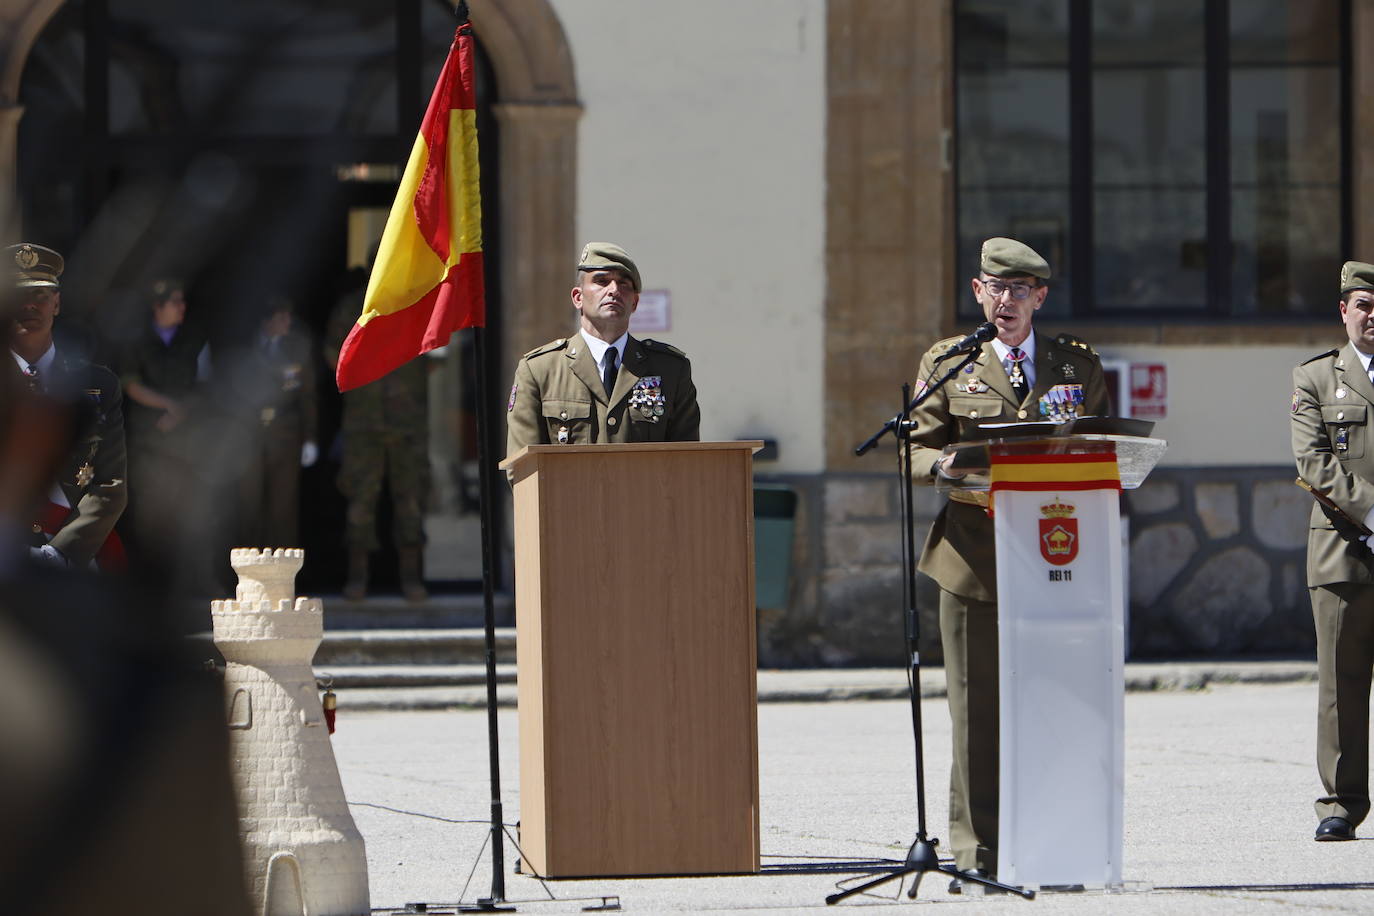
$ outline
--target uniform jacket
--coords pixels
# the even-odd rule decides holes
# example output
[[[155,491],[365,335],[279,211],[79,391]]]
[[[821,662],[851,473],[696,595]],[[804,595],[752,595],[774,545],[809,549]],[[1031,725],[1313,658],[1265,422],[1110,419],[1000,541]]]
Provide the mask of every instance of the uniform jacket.
[[[293,442],[298,452],[300,442],[318,440],[317,390],[315,365],[310,341],[306,336],[293,330],[279,338],[270,353],[260,341],[246,357],[244,370],[250,377],[245,380],[253,409],[265,437]]]
[[[1374,388],[1352,343],[1319,355],[1295,368],[1291,423],[1292,447],[1299,475],[1316,489],[1329,495],[1351,518],[1362,521],[1374,505]],[[1374,555],[1358,540],[1359,532],[1349,523],[1314,500],[1309,527],[1307,573],[1309,587],[1344,582],[1374,583]]]
[[[508,406],[508,456],[530,444],[576,444],[698,440],[700,416],[689,360],[682,351],[661,342],[628,337],[612,395],[607,398],[598,367],[580,334],[551,342],[526,354],[518,363]]]
[[[72,449],[59,470],[57,481],[72,510],[49,542],[75,567],[87,566],[115,526],[127,504],[126,463],[122,390],[111,370],[75,357],[65,356],[60,349],[43,385],[47,394],[76,408],[79,426]]]
[[[911,415],[914,422],[912,472],[914,481],[930,485],[936,481],[934,468],[945,446],[967,440],[971,427],[982,422],[1040,421],[1038,399],[1056,385],[1084,385],[1084,399],[1079,408],[1079,416],[1106,415],[1111,408],[1099,357],[1086,343],[1068,334],[1051,339],[1037,333],[1035,347],[1035,384],[1024,402],[1017,403],[1010,382],[991,342],[983,344],[977,360],[931,396]],[[947,500],[931,527],[918,568],[936,580],[943,590],[985,602],[996,600],[995,550],[992,521],[982,507]],[[922,358],[918,379],[931,381],[937,374],[935,360],[959,339],[951,338],[936,343]],[[946,371],[947,359],[937,372]]]
[[[429,392],[428,370],[430,365],[429,357],[417,357],[378,379],[343,393],[342,433],[359,443],[366,437],[427,441]],[[359,290],[340,299],[331,314],[325,336],[325,347],[332,361],[336,361],[342,345],[361,312],[364,292]]]

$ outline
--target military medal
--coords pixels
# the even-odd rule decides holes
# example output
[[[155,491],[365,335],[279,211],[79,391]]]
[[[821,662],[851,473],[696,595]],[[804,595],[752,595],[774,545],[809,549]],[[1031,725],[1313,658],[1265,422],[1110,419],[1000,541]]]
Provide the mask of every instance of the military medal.
[[[83,488],[89,485],[94,477],[94,469],[88,461],[80,467],[77,471],[75,480],[78,487]]]
[[[1335,444],[1336,451],[1348,451],[1349,446],[1348,441],[1348,427],[1343,426],[1337,429]]]
[[[628,406],[639,414],[646,421],[655,423],[666,413],[666,399],[661,390],[662,378],[655,376],[644,376],[637,381],[629,397]]]
[[[1076,378],[1076,371],[1074,366],[1068,362],[1060,366],[1060,371],[1063,377],[1067,379],[1072,379]]]
[[[559,428],[559,430],[557,435],[559,444],[566,444],[569,440],[569,428],[565,426]]]

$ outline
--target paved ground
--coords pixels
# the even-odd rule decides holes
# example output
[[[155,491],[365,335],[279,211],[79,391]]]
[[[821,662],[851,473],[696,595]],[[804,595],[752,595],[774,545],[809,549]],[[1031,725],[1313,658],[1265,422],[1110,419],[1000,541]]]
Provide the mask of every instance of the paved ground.
[[[1374,861],[1369,840],[1339,844],[1314,843],[1313,685],[1300,680],[1288,683],[1214,683],[1205,689],[1134,692],[1127,696],[1125,877],[1136,889],[1115,895],[1043,893],[1036,899],[950,897],[943,876],[928,877],[921,887],[918,903],[992,912],[1135,913],[1374,912]],[[893,883],[882,889],[885,896],[857,897],[831,908],[823,900],[846,877],[821,871],[843,861],[902,857],[916,829],[909,707],[899,700],[762,704],[759,712],[762,847],[766,873],[756,877],[551,882],[552,903],[538,881],[508,875],[506,895],[521,912],[575,912],[604,895],[617,896],[625,912],[817,912],[873,906],[912,906]],[[490,891],[490,854],[483,849],[489,817],[486,718],[482,711],[372,711],[343,709],[334,743],[345,787],[368,848],[373,907],[402,907],[406,902],[450,903],[484,896]],[[943,700],[924,701],[930,834],[944,837],[950,731]],[[504,815],[512,825],[519,817],[515,713],[500,712]],[[508,867],[517,856],[507,843]]]

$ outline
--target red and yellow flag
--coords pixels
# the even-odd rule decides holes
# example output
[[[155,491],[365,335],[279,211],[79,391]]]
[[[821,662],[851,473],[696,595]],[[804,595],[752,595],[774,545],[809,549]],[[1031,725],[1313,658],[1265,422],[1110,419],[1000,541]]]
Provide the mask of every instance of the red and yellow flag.
[[[465,22],[457,31],[420,128],[381,239],[360,315],[342,346],[335,375],[340,392],[372,382],[424,352],[446,345],[452,333],[462,327],[483,326],[485,318],[478,155],[473,79],[471,26]]]

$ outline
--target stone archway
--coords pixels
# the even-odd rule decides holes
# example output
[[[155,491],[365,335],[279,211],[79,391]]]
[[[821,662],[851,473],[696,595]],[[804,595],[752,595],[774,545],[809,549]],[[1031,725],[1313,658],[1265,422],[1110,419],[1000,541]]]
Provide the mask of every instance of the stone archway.
[[[26,61],[34,43],[44,27],[62,4],[64,0],[0,0],[0,238],[19,229],[15,223],[18,211],[15,198],[17,175],[17,135],[23,108],[18,103],[20,83]]]
[[[511,379],[519,355],[548,340],[566,334],[570,319],[566,305],[577,242],[575,234],[577,124],[583,109],[577,98],[572,56],[563,28],[547,0],[472,0],[470,8],[473,27],[496,71],[497,96],[494,108],[500,131],[501,286],[503,327],[500,378]]]

